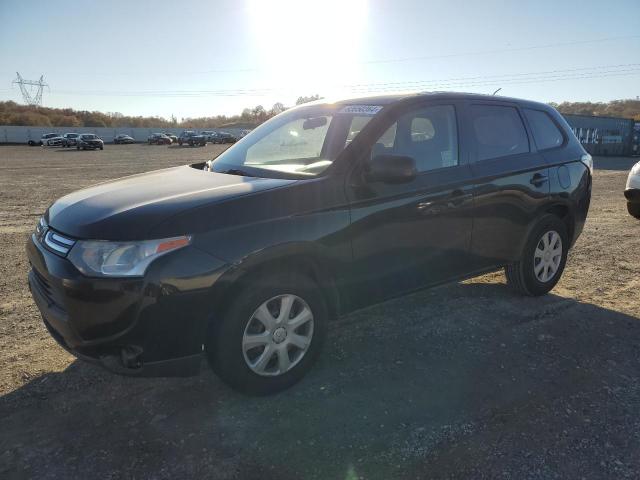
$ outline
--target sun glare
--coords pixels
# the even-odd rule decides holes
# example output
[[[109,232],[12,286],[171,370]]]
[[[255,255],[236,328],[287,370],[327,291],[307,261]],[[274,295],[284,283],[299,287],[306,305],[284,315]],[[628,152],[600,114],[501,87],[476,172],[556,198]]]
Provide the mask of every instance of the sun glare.
[[[358,64],[367,22],[368,0],[326,0],[322,1],[284,0],[248,0],[247,8],[250,19],[252,37],[256,49],[260,52],[263,80],[271,82],[273,86],[295,94],[321,93],[325,95],[337,95],[341,94],[339,86],[355,79],[359,71]]]

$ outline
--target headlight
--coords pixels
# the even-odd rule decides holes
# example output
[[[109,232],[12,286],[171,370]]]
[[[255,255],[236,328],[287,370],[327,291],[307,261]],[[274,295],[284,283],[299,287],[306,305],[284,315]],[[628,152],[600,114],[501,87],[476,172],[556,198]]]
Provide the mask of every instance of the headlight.
[[[88,276],[111,277],[122,277],[143,276],[149,264],[162,255],[186,246],[191,243],[191,236],[181,236],[171,238],[143,241],[126,242],[96,241],[92,240],[84,241],[77,241],[69,253],[68,258],[79,271]]]

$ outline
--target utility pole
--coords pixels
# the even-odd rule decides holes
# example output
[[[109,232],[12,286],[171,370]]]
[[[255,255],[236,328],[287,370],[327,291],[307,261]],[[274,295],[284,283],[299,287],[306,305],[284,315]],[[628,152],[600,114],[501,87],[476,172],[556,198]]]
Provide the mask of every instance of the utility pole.
[[[24,79],[17,71],[17,78],[11,84],[18,84],[22,94],[24,102],[29,105],[40,106],[42,105],[42,98],[43,88],[45,87],[49,88],[48,84],[44,82],[42,74],[40,79],[36,81]],[[35,89],[35,95],[31,94]]]

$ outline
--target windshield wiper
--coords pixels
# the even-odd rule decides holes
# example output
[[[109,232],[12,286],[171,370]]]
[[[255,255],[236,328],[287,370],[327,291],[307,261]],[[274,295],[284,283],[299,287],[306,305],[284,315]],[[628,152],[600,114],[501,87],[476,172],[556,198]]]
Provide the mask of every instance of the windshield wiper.
[[[255,175],[253,175],[243,170],[239,169],[229,169],[221,172],[221,173],[234,175],[250,177],[255,177]]]

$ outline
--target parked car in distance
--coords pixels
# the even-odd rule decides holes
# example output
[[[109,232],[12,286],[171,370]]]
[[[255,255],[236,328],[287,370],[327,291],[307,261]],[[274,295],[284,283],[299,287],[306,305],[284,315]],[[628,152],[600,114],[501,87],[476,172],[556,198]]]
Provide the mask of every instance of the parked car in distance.
[[[638,162],[632,168],[628,176],[624,193],[627,203],[627,207],[629,214],[636,218],[640,219],[640,162]]]
[[[180,135],[178,138],[178,144],[181,145],[185,144],[191,146],[205,146],[207,142],[206,136],[196,133],[195,131],[191,131],[185,130]]]
[[[169,145],[173,142],[172,141],[169,137],[161,133],[152,133],[148,138],[148,144],[151,145],[153,144],[158,145]]]
[[[238,139],[233,135],[227,132],[216,132],[216,135],[213,141],[213,143],[223,144],[230,143],[235,143]]]
[[[76,149],[81,150],[79,149],[85,150],[89,149],[93,150],[97,149],[104,150],[104,143],[101,138],[94,134],[80,134],[77,140]]]
[[[200,132],[200,135],[204,136],[207,142],[213,142],[216,135],[216,133],[215,131],[205,130]]]
[[[63,137],[58,133],[46,133],[48,134],[43,134],[40,140],[40,146],[58,146],[62,145]]]
[[[248,394],[268,394],[290,387],[308,371],[320,352],[330,319],[362,307],[423,288],[504,269],[508,284],[523,295],[538,296],[550,292],[562,275],[568,252],[582,231],[590,204],[593,162],[560,114],[547,104],[502,97],[448,93],[374,97],[298,106],[273,117],[213,160],[129,177],[76,191],[50,205],[27,243],[31,292],[53,337],[66,349],[118,373],[134,375],[184,375],[197,373],[203,354],[224,382]],[[403,329],[403,318],[388,318]]]
[[[251,130],[247,129],[242,129],[238,137],[238,139],[244,138]]]
[[[164,135],[171,139],[172,143],[172,144],[177,143],[178,139],[178,137],[174,134],[165,132],[165,133],[162,134]]]
[[[131,144],[136,143],[134,138],[128,135],[124,134],[118,134],[114,139],[114,144]]]
[[[62,146],[65,147],[69,147],[76,146],[77,144],[78,139],[79,135],[78,133],[66,133],[62,135]]]

